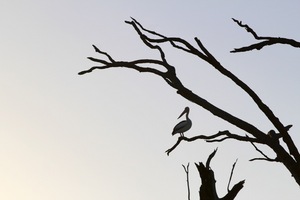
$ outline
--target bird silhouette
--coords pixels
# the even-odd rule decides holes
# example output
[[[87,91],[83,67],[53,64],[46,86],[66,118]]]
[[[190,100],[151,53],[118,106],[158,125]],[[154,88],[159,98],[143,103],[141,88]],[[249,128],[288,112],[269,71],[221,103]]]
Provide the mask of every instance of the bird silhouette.
[[[182,112],[178,118],[178,119],[184,115],[185,113],[186,115],[186,120],[184,120],[178,123],[173,129],[172,135],[174,135],[178,133],[179,133],[181,137],[184,137],[184,132],[188,131],[191,127],[192,125],[192,121],[189,119],[188,114],[189,116],[189,111],[190,111],[189,107],[186,107],[183,112]]]

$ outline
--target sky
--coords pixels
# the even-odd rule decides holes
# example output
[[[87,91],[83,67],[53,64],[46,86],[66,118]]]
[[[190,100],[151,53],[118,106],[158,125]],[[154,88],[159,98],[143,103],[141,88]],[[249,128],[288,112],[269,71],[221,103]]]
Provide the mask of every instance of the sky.
[[[99,57],[92,48],[93,44],[120,60],[130,60],[142,58],[158,58],[158,53],[144,46],[134,30],[124,21],[134,17],[146,27],[168,36],[179,36],[191,42],[197,36],[224,66],[247,83],[275,113],[285,125],[293,124],[290,133],[296,144],[300,147],[300,120],[299,66],[300,59],[298,50],[288,46],[278,45],[247,53],[231,54],[229,50],[256,42],[251,35],[236,25],[230,18],[235,18],[248,24],[260,35],[292,38],[299,41],[299,1],[207,1],[198,0],[184,1],[141,1],[91,0],[79,1],[62,0],[28,1],[0,0],[1,35],[0,40],[0,125],[0,199],[11,200],[88,200],[104,199],[108,200],[169,199],[178,200],[187,199],[186,179],[182,164],[190,164],[191,199],[198,199],[200,180],[194,163],[205,162],[210,153],[218,147],[218,151],[210,164],[214,171],[219,197],[225,194],[232,165],[238,158],[231,185],[245,179],[245,185],[236,198],[246,200],[254,199],[291,200],[300,198],[299,187],[282,164],[260,161],[248,162],[261,155],[249,144],[230,140],[220,143],[207,143],[200,141],[182,144],[168,156],[164,152],[176,143],[178,136],[171,136],[172,128],[179,122],[177,118],[186,106],[190,107],[190,116],[194,126],[185,134],[190,137],[201,134],[213,134],[225,129],[243,136],[244,132],[181,97],[160,78],[150,74],[142,74],[122,68],[98,71],[82,76],[76,74],[94,65],[87,57]],[[176,67],[178,75],[184,84],[200,96],[254,125],[261,130],[267,132],[274,128],[246,94],[206,63],[185,53],[166,47],[167,59]],[[261,147],[271,157],[275,155],[267,148]]]

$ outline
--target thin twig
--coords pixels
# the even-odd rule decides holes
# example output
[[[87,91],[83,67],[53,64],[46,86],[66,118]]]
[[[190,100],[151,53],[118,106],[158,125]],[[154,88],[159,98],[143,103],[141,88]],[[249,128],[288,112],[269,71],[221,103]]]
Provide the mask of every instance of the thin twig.
[[[186,179],[187,183],[188,196],[188,200],[190,200],[190,192],[189,177],[189,163],[186,165],[188,166],[182,165],[186,174],[186,175],[187,181]]]
[[[266,154],[262,153],[264,152],[262,151],[252,142],[250,142],[254,147],[256,150],[257,151],[262,155],[265,157],[263,158],[254,158],[249,160],[249,161],[260,160],[264,160],[272,162],[277,161],[279,160],[269,158]],[[247,134],[246,137],[248,137]]]
[[[237,158],[232,167],[232,168],[229,180],[227,188],[228,193],[230,191],[229,187],[230,187],[231,180],[233,175],[234,169],[238,159]]]

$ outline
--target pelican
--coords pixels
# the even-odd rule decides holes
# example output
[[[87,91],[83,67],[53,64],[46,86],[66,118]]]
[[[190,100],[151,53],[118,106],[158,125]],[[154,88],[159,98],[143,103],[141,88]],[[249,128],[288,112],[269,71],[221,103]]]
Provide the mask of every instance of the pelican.
[[[186,114],[186,120],[179,122],[174,128],[172,134],[173,135],[177,133],[181,134],[179,135],[183,137],[184,137],[184,134],[183,133],[187,131],[191,128],[192,124],[192,122],[189,118],[188,116],[189,114],[189,107],[186,107],[183,112],[182,112],[178,118],[179,119],[181,117],[185,114]]]

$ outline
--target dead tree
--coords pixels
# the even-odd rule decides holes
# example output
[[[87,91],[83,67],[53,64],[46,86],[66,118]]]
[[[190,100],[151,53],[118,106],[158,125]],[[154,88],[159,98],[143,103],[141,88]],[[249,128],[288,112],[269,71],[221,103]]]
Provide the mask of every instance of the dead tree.
[[[215,155],[217,151],[217,149],[210,154],[210,155],[207,160],[205,166],[201,161],[199,164],[195,163],[197,169],[201,178],[201,184],[199,192],[200,200],[234,200],[240,190],[243,188],[245,180],[243,180],[239,182],[232,187],[232,189],[229,189],[229,187],[233,173],[236,162],[233,165],[230,176],[227,189],[227,193],[224,197],[220,198],[219,199],[216,189],[216,185],[215,187],[216,181],[214,175],[214,171],[212,170],[210,166],[210,162]]]
[[[214,134],[200,135],[190,138],[180,137],[175,145],[166,151],[168,155],[183,141],[190,142],[200,139],[206,140],[208,142],[220,142],[229,139],[233,139],[242,142],[251,143],[262,156],[261,158],[254,158],[251,160],[261,160],[282,163],[292,175],[299,186],[300,184],[300,154],[291,137],[288,132],[292,125],[284,125],[280,120],[255,92],[244,82],[224,67],[209,51],[197,37],[194,38],[196,46],[179,37],[169,37],[145,28],[136,20],[132,18],[130,21],[124,21],[131,26],[132,26],[142,41],[146,46],[159,52],[160,59],[150,59],[146,58],[129,61],[122,61],[116,60],[109,54],[99,49],[93,45],[95,51],[104,57],[100,58],[87,57],[99,65],[86,70],[79,72],[79,75],[87,74],[96,70],[101,70],[105,69],[123,67],[145,73],[150,73],[161,77],[170,86],[176,90],[179,95],[209,111],[214,115],[245,131],[248,135],[242,135],[237,133],[233,133],[228,130],[218,132]],[[263,114],[264,114],[274,127],[270,127],[270,131],[267,133],[259,129],[252,124],[225,111],[193,92],[182,83],[176,72],[176,68],[167,61],[162,45],[166,43],[170,44],[174,48],[189,54],[193,55],[206,62],[220,73],[232,81],[251,98]],[[295,47],[300,47],[300,43],[294,40],[280,37],[263,37],[259,36],[247,25],[237,20],[233,19],[239,26],[246,29],[259,42],[245,47],[235,49],[231,52],[243,52],[256,49],[259,50],[265,46],[277,44],[286,44]],[[272,158],[263,153],[257,146],[257,144],[267,146],[272,149],[276,156]],[[158,66],[164,69],[164,71],[158,69],[150,66]],[[147,65],[150,67],[145,67]]]

